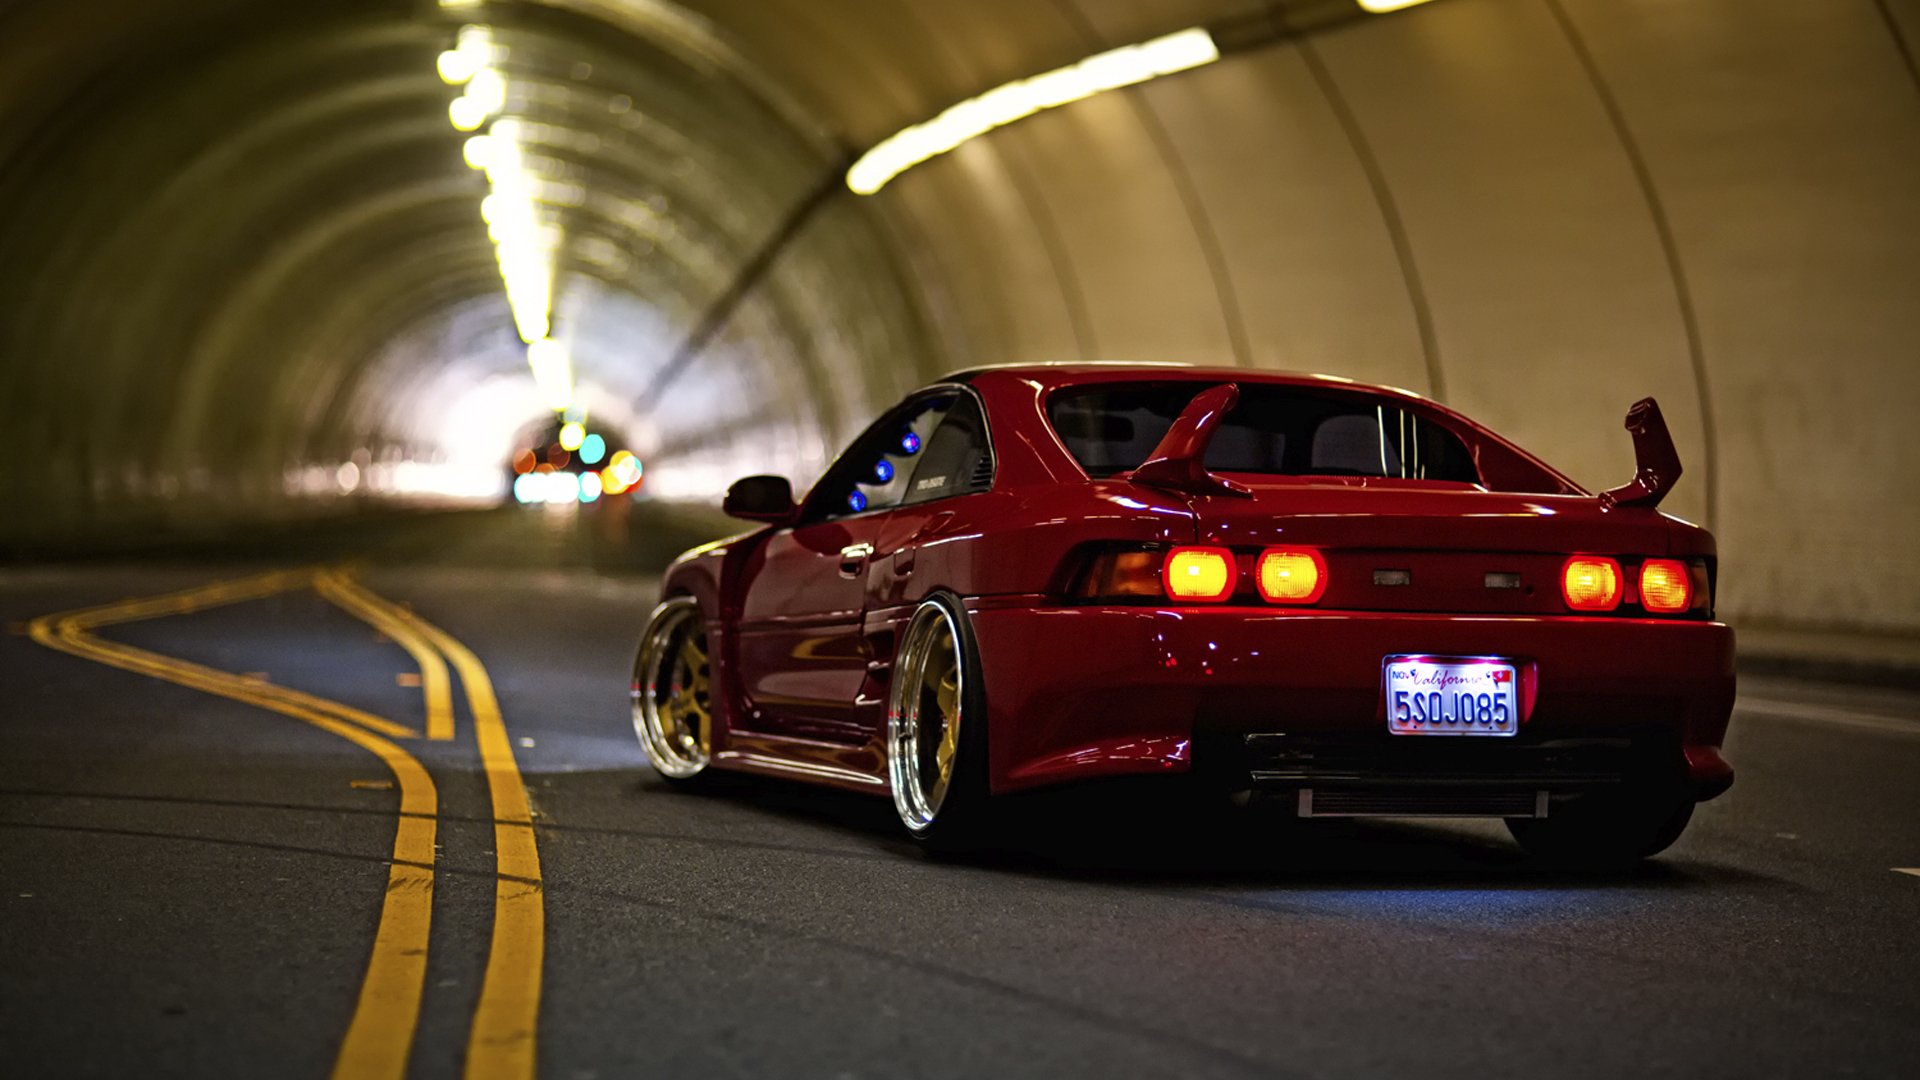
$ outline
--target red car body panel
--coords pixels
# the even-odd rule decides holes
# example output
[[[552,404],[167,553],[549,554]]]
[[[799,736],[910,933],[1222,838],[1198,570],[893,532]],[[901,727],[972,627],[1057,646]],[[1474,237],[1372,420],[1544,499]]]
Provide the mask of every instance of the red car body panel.
[[[1386,734],[1380,668],[1388,654],[1499,656],[1515,660],[1525,703],[1519,743],[1542,751],[1583,740],[1633,740],[1668,752],[1702,799],[1726,790],[1733,773],[1718,753],[1734,699],[1733,631],[1712,619],[1571,614],[1560,592],[1559,571],[1569,554],[1696,559],[1713,571],[1716,548],[1708,532],[1644,506],[1609,507],[1521,449],[1451,410],[1402,391],[1322,377],[1175,367],[1079,365],[991,369],[960,377],[984,406],[996,466],[990,491],[787,527],[777,523],[685,554],[668,571],[663,592],[700,600],[717,669],[712,763],[885,793],[885,699],[895,637],[920,602],[937,589],[961,596],[972,623],[985,685],[991,790],[1002,793],[1097,777],[1185,772],[1238,752],[1206,750],[1280,736],[1409,754],[1411,740]],[[1252,496],[1186,494],[1114,479],[1089,480],[1046,419],[1048,396],[1076,385],[1130,381],[1292,385],[1386,402],[1445,427],[1470,449],[1483,483],[1223,473]],[[1067,597],[1078,551],[1115,542],[1219,545],[1241,552],[1244,573],[1257,549],[1274,544],[1312,546],[1326,557],[1326,592],[1310,608],[1277,607],[1243,595],[1225,604],[1089,603]],[[1370,575],[1383,568],[1410,572],[1411,587],[1379,588]],[[1525,587],[1492,589],[1487,574],[1516,575]]]

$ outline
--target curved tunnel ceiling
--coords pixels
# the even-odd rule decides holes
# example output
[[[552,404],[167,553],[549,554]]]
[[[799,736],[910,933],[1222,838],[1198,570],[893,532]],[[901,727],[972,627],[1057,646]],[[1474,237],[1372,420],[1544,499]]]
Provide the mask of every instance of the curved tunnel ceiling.
[[[1425,391],[1482,418],[1595,487],[1632,467],[1619,417],[1643,393],[1661,397],[1690,473],[1670,506],[1715,528],[1728,562],[1723,606],[1752,619],[1920,628],[1920,570],[1899,554],[1920,522],[1919,469],[1859,467],[1920,458],[1901,404],[1919,400],[1920,199],[1919,0],[1438,0],[1375,16],[1355,0],[338,0],[285,6],[245,0],[18,0],[0,10],[0,243],[10,274],[0,298],[0,417],[36,464],[10,473],[9,542],[46,541],[163,517],[245,519],[303,514],[344,462],[447,461],[493,470],[516,429],[545,415],[481,212],[490,181],[466,163],[436,62],[469,25],[487,26],[512,121],[560,231],[551,332],[570,349],[578,403],[646,454],[659,492],[709,494],[737,473],[776,468],[804,481],[880,404],[942,370],[981,363],[1075,358],[1162,359],[1329,371]],[[1214,31],[1220,62],[1020,120],[906,171],[871,198],[852,195],[840,178],[857,153],[986,89],[1192,26]]]
[[[448,103],[459,95],[435,71],[464,24],[487,27],[524,153],[539,170],[564,241],[555,259],[554,336],[570,343],[581,398],[642,443],[698,440],[635,406],[675,346],[793,209],[841,166],[844,154],[696,17],[658,4],[569,2],[442,6],[368,1],[283,7],[205,3],[17,6],[0,18],[8,42],[35,64],[4,87],[7,219],[0,223],[0,250],[35,272],[6,296],[8,418],[54,467],[9,481],[45,484],[47,501],[90,516],[112,511],[73,497],[205,496],[204,512],[283,496],[283,477],[312,465],[502,446],[520,424],[540,415],[481,210],[488,180],[461,160],[468,135],[449,124]],[[749,351],[686,380],[683,397],[731,407],[709,422],[754,421],[791,439],[843,424],[832,373],[804,352]],[[516,398],[490,391],[471,420],[500,434],[448,442],[446,414],[466,391],[504,380],[526,383]],[[797,341],[814,312],[786,297],[762,315],[761,334]],[[764,396],[779,409],[741,412]]]

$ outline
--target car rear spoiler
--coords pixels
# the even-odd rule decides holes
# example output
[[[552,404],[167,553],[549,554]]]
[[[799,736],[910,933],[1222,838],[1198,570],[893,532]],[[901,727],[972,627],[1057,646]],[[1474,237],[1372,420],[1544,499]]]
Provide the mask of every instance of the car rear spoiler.
[[[1250,489],[1209,472],[1203,465],[1204,455],[1223,418],[1236,404],[1240,394],[1236,384],[1225,383],[1200,392],[1182,412],[1145,462],[1125,478],[1133,483],[1191,494],[1251,497]]]
[[[1625,427],[1632,435],[1636,458],[1636,473],[1629,482],[1601,493],[1599,498],[1603,508],[1628,507],[1655,508],[1674,486],[1683,471],[1668,428],[1656,400],[1649,396],[1634,404],[1626,414]]]

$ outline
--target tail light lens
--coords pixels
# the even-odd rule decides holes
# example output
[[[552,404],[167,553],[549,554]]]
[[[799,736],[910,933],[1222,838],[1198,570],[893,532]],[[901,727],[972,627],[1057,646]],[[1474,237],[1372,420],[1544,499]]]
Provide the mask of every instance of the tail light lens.
[[[1279,604],[1311,604],[1317,602],[1325,591],[1327,575],[1324,559],[1318,551],[1306,549],[1270,548],[1260,554],[1256,569],[1256,581],[1259,593],[1267,601]]]
[[[1650,613],[1663,614],[1680,614],[1691,609],[1694,597],[1691,570],[1685,563],[1674,559],[1651,558],[1641,565],[1638,582],[1641,606]]]
[[[1563,596],[1569,608],[1576,611],[1598,612],[1611,611],[1619,605],[1622,592],[1622,572],[1617,559],[1600,556],[1574,556],[1565,563],[1562,576]]]
[[[1236,578],[1234,557],[1228,549],[1205,547],[1176,547],[1166,554],[1162,575],[1162,583],[1167,597],[1176,600],[1213,602],[1224,600],[1233,593]]]
[[[1161,571],[1164,556],[1161,550],[1135,548],[1100,552],[1088,562],[1072,594],[1078,598],[1089,600],[1151,597],[1162,598]]]

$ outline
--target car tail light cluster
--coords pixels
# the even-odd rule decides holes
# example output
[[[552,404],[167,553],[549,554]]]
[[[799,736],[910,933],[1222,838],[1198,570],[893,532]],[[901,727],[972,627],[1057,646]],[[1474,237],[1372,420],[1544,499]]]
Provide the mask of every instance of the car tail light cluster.
[[[1603,613],[1616,611],[1624,605],[1635,605],[1647,614],[1676,615],[1707,611],[1710,600],[1705,562],[1652,557],[1641,560],[1633,570],[1624,569],[1620,560],[1609,556],[1577,555],[1568,559],[1562,569],[1562,595],[1569,609],[1581,613]]]
[[[1222,546],[1177,546],[1172,548],[1113,550],[1097,553],[1086,565],[1072,593],[1082,599],[1162,598],[1183,603],[1221,603],[1239,594],[1247,568],[1243,557]],[[1318,550],[1299,547],[1269,547],[1251,560],[1253,590],[1268,604],[1309,605],[1318,602],[1325,592],[1328,578],[1326,560]]]

